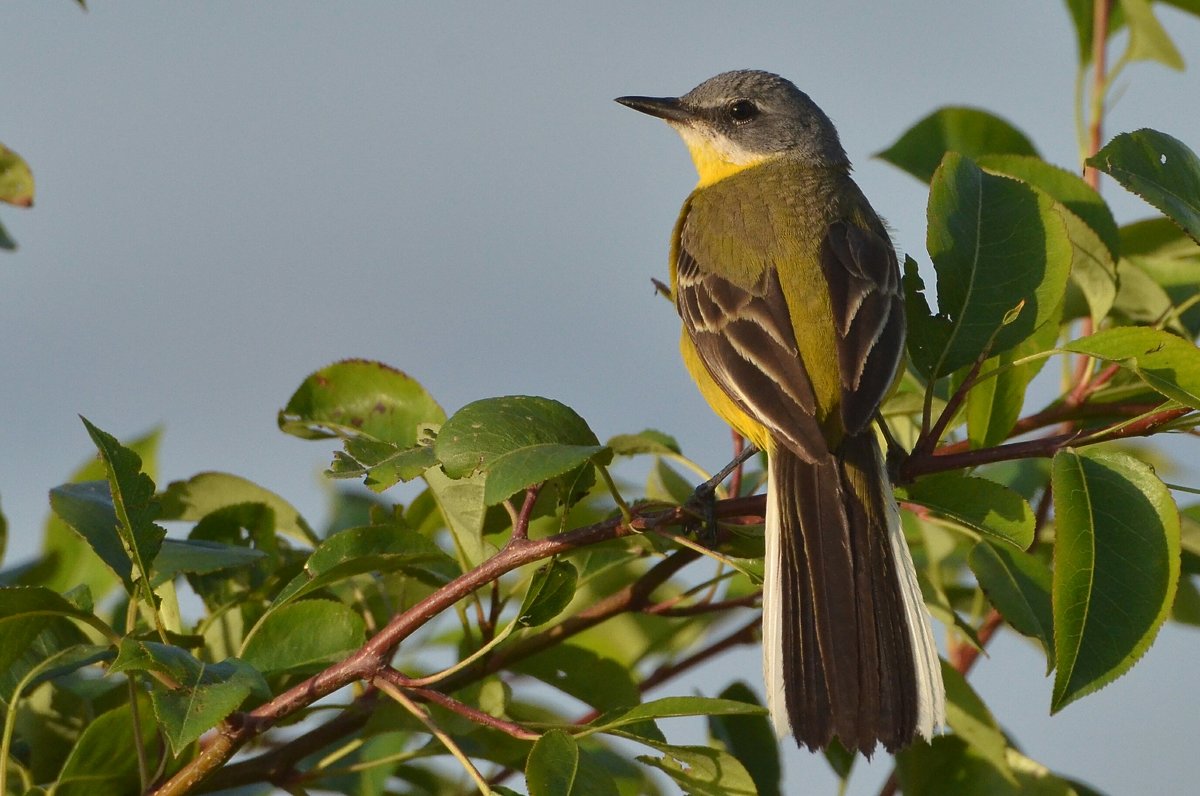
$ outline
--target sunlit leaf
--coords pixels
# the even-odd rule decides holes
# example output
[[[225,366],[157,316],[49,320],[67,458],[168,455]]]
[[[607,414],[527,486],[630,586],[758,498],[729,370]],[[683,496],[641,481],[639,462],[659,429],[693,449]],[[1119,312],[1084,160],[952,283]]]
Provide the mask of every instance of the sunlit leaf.
[[[267,673],[313,669],[344,657],[365,642],[365,624],[360,614],[345,604],[330,600],[310,599],[291,603],[269,613],[247,641],[239,657],[257,670]]]
[[[32,172],[27,163],[15,152],[0,143],[0,201],[22,207],[28,207],[33,204],[35,188]]]
[[[1014,630],[1039,642],[1047,657],[1047,674],[1054,668],[1054,632],[1050,569],[1035,556],[1020,552],[1007,545],[994,545],[985,541],[974,545],[968,557],[968,563],[987,597]]]
[[[1025,549],[1032,542],[1034,529],[1033,511],[1027,501],[1016,492],[1003,485],[987,479],[955,473],[940,473],[924,477],[898,490],[897,494],[904,500],[924,506],[936,513],[978,532]]]
[[[1200,241],[1200,158],[1182,142],[1169,135],[1150,129],[1142,129],[1132,133],[1123,133],[1115,137],[1095,155],[1087,160],[1088,164],[1110,175],[1127,189],[1140,196],[1176,223],[1195,240]]]
[[[1195,344],[1167,332],[1147,327],[1116,327],[1067,343],[1064,350],[1089,355],[1106,361],[1119,363],[1138,375],[1145,383],[1165,396],[1193,408],[1200,408],[1200,351]]]

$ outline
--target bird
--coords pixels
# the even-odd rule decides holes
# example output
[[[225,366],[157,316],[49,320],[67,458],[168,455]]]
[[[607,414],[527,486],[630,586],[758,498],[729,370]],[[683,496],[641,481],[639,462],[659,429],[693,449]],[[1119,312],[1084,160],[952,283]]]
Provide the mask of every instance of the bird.
[[[870,756],[879,744],[892,753],[919,737],[931,739],[945,718],[941,665],[874,423],[904,364],[904,300],[897,257],[887,229],[852,178],[850,162],[830,118],[791,81],[764,70],[722,72],[679,97],[622,96],[616,102],[665,121],[684,139],[699,177],[674,226],[670,251],[671,294],[682,321],[681,352],[687,369],[715,413],[767,456],[762,637],[765,701],[777,736],[793,735],[798,745],[820,751],[836,738],[848,749]]]

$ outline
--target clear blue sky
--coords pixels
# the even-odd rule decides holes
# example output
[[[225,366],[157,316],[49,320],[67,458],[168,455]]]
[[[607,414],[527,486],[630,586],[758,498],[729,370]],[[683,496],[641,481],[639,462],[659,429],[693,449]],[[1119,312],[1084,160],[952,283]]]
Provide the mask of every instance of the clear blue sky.
[[[552,396],[576,408],[602,437],[653,426],[674,434],[692,456],[716,468],[727,457],[728,436],[695,393],[676,357],[677,320],[648,282],[665,274],[669,226],[695,178],[684,148],[666,127],[611,103],[618,94],[679,94],[717,71],[752,67],[781,72],[805,89],[837,123],[863,189],[896,230],[897,244],[923,261],[925,188],[870,155],[941,104],[971,104],[997,111],[1030,134],[1046,157],[1071,169],[1077,164],[1073,115],[1075,44],[1063,3],[1032,0],[985,4],[946,0],[916,5],[873,2],[732,4],[435,4],[290,2],[96,3],[86,15],[67,0],[8,0],[0,5],[0,140],[29,159],[39,180],[36,209],[0,208],[0,217],[23,248],[0,256],[0,495],[13,538],[9,561],[32,552],[47,508],[46,495],[91,450],[77,412],[123,439],[163,424],[162,482],[211,468],[239,473],[281,493],[316,521],[322,516],[328,447],[283,436],[273,416],[307,373],[338,358],[358,356],[383,360],[414,374],[450,411],[475,398],[517,392]],[[1200,634],[1170,628],[1131,675],[1051,719],[1040,655],[1012,634],[1003,635],[972,678],[999,718],[1036,759],[1115,793],[1180,793],[1200,778],[1200,696],[1192,688]],[[1200,151],[1200,75],[1135,64],[1109,124],[1112,132],[1148,126],[1170,132]],[[712,689],[737,675],[757,681],[758,653],[748,650],[678,687]],[[821,759],[790,749],[785,762],[792,789],[831,792]],[[1167,9],[1159,12],[1194,69],[1200,69],[1200,22]],[[1121,222],[1148,215],[1147,208],[1107,186]],[[854,793],[875,792],[887,759],[856,780]]]

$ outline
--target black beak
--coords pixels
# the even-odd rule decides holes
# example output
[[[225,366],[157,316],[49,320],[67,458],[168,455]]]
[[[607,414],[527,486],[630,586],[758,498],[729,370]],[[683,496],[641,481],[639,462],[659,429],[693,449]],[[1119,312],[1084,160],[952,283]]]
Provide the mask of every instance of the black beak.
[[[672,123],[684,123],[690,121],[694,118],[693,112],[684,105],[679,98],[671,97],[661,97],[626,96],[617,98],[616,102],[636,110]]]

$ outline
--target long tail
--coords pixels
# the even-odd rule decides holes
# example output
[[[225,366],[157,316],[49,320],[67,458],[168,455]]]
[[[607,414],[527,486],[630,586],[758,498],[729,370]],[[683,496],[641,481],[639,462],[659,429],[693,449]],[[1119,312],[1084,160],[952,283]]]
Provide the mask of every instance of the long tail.
[[[794,734],[798,743],[814,749],[824,748],[835,735],[847,748],[870,755],[879,742],[891,752],[909,743],[918,734],[927,738],[944,722],[944,692],[939,659],[892,493],[873,430],[845,439],[837,454],[811,465],[781,445],[771,454],[766,519],[766,566],[763,602],[763,653],[768,706],[778,735]]]

